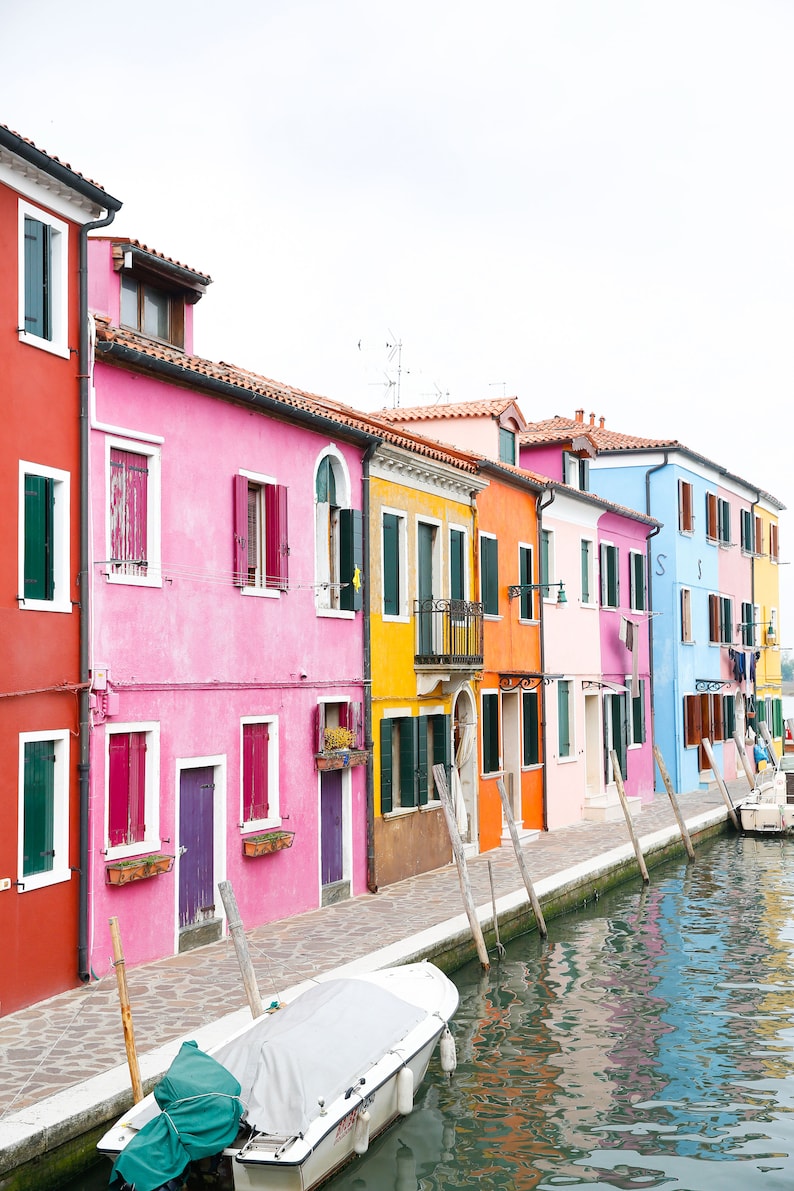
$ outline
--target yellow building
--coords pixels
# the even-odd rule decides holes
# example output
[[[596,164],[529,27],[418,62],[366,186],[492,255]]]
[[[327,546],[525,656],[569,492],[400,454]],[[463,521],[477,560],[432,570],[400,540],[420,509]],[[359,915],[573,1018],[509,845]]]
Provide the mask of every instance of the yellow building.
[[[783,754],[783,734],[780,618],[778,513],[784,507],[773,497],[761,492],[751,512],[752,522],[742,536],[742,549],[753,556],[753,614],[754,642],[759,655],[756,662],[755,685],[756,710],[759,723],[765,722],[773,738],[776,752]]]
[[[483,612],[475,594],[479,589],[474,547],[476,539],[476,495],[484,486],[474,456],[408,435],[394,434],[395,441],[381,443],[371,460],[369,486],[370,651],[373,758],[373,857],[376,888],[443,865],[451,859],[449,832],[433,777],[433,765],[444,765],[462,839],[476,848],[478,775],[477,748],[477,677],[483,666]]]

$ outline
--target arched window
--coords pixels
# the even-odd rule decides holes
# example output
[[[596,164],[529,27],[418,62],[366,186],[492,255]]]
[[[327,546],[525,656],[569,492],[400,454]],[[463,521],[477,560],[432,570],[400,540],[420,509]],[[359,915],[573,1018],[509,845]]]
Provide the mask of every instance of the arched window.
[[[363,561],[362,536],[363,528],[361,511],[350,508],[350,482],[344,458],[334,449],[330,449],[318,461],[315,477],[316,539],[315,593],[317,610],[358,611],[362,606],[362,569]]]

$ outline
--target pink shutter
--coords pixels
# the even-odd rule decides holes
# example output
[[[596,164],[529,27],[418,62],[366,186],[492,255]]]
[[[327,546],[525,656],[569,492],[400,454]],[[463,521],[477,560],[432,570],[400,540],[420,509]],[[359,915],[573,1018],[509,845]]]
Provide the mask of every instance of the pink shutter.
[[[145,778],[146,756],[146,737],[144,732],[136,732],[129,735],[129,814],[128,843],[139,842],[145,838]]]
[[[247,581],[248,565],[247,557],[248,527],[248,480],[245,476],[235,475],[233,479],[233,544],[234,548],[233,577],[234,584],[238,586],[245,586]]]
[[[323,753],[325,744],[325,704],[317,704],[314,709],[313,716],[314,738],[314,753]]]
[[[348,704],[348,726],[354,735],[354,748],[362,748],[361,734],[362,730],[362,704],[358,701],[353,701]]]
[[[127,842],[129,779],[129,734],[110,734],[108,759],[109,770],[108,842],[111,847],[119,846]]]
[[[265,485],[265,548],[266,586],[286,591],[288,586],[288,560],[289,552],[287,522],[287,489],[284,485]]]
[[[269,806],[268,801],[268,754],[269,728],[267,724],[252,724],[243,726],[243,769],[244,821],[249,821],[267,818]]]
[[[145,455],[111,448],[110,496],[111,558],[118,562],[145,564],[147,560],[148,488],[148,459]],[[125,567],[123,573],[136,573],[135,568]]]

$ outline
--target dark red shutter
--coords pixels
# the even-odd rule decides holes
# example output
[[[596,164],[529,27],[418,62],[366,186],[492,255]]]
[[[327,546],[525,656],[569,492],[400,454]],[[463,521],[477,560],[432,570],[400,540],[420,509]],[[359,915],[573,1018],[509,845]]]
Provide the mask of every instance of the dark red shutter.
[[[266,586],[286,591],[288,586],[288,561],[289,553],[287,519],[287,490],[285,486],[267,484],[265,488],[265,552]]]

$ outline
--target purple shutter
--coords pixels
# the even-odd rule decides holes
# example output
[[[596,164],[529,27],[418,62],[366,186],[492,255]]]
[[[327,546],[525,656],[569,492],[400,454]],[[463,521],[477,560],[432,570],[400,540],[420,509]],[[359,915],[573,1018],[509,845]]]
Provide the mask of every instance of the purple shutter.
[[[244,821],[249,821],[267,818],[269,809],[268,798],[268,760],[269,728],[266,723],[243,725],[243,774],[244,796]]]
[[[265,552],[266,586],[286,591],[288,584],[288,560],[289,552],[287,522],[287,490],[285,486],[267,484],[265,488]]]
[[[314,753],[323,753],[325,746],[325,704],[317,704],[314,709],[313,714],[314,740]]]
[[[235,475],[233,479],[233,540],[234,548],[233,579],[236,586],[245,586],[247,582],[248,566],[247,550],[248,532],[248,480],[245,476]]]

